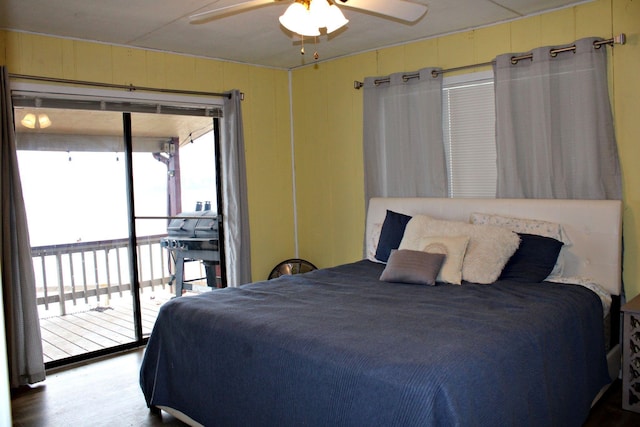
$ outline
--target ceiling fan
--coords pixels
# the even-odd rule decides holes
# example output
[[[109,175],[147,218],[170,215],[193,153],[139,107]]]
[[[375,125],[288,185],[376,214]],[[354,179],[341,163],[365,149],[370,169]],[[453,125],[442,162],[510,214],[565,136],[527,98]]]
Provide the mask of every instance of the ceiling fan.
[[[304,36],[316,37],[321,35],[321,28],[328,34],[346,25],[349,21],[344,16],[336,4],[349,8],[362,10],[385,18],[398,20],[411,23],[416,21],[427,13],[427,5],[415,3],[410,0],[250,0],[236,4],[200,13],[190,16],[190,23],[197,24],[207,22],[233,14],[260,7],[285,2],[291,3],[279,20],[281,25],[293,33],[301,36],[302,44],[300,51],[304,56]],[[316,60],[320,57],[316,50],[313,56]]]
[[[337,9],[336,4],[348,8],[365,11],[386,18],[394,19],[406,22],[411,23],[416,21],[426,14],[428,7],[424,4],[416,3],[410,0],[294,0],[249,0],[233,5],[207,11],[193,15],[189,17],[190,23],[196,24],[208,22],[229,15],[260,7],[283,2],[292,3],[291,7],[297,4],[303,6],[308,10],[313,7],[313,3],[327,3],[328,6],[333,6]]]

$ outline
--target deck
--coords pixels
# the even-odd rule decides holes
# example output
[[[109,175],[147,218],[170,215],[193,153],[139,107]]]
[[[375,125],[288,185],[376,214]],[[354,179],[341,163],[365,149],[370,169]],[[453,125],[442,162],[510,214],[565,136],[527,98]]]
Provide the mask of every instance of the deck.
[[[36,278],[36,291],[44,358],[45,363],[56,361],[125,344],[136,342],[133,311],[132,290],[129,271],[129,239],[124,238],[99,241],[32,247],[32,256]],[[174,296],[173,272],[177,270],[174,259],[162,244],[163,235],[137,236],[138,287],[140,291],[141,315],[143,336],[148,336],[151,332],[161,306]],[[194,262],[184,266],[183,276],[194,289],[187,294],[209,291],[202,262]]]
[[[113,298],[96,307],[82,306],[64,315],[59,315],[40,318],[40,325],[43,347],[44,363],[58,360],[123,344],[134,342],[135,336],[133,318],[133,310],[131,298]],[[161,305],[173,296],[169,288],[165,291],[156,291],[150,296],[142,294],[141,312],[143,335],[148,335],[151,331]]]

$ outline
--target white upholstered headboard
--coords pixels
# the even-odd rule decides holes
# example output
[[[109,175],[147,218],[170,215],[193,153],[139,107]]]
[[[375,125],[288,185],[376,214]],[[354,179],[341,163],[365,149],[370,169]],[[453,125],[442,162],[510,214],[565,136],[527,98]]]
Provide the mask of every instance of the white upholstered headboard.
[[[372,198],[369,203],[366,226],[366,254],[375,254],[380,231],[385,218],[387,209],[408,215],[425,214],[436,218],[469,222],[470,214],[475,212],[497,214],[520,218],[544,220],[562,224],[564,231],[569,238],[572,244],[563,248],[560,255],[564,262],[563,276],[589,278],[614,295],[620,295],[621,291],[622,256],[621,252],[622,214],[622,205],[620,201],[604,200],[515,199],[460,199],[438,198]]]

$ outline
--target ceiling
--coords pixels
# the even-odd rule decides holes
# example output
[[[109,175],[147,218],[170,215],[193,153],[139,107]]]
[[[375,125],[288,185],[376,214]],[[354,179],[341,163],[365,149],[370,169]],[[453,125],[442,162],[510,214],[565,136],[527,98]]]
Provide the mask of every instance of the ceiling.
[[[18,150],[63,151],[123,152],[123,118],[121,112],[82,110],[16,107],[14,110]],[[213,119],[208,117],[158,114],[132,113],[131,119],[133,143],[133,152],[158,152],[163,151],[164,144],[177,137],[181,146],[192,142],[213,129]],[[51,121],[51,126],[44,129],[29,129],[20,123],[27,113],[47,114]]]
[[[280,25],[278,18],[292,1],[283,1],[197,25],[189,23],[189,16],[212,9],[238,4],[245,0],[0,0],[0,28],[185,54],[285,69],[290,69],[314,63],[313,52],[318,51],[319,61],[495,23],[585,2],[564,0],[411,0],[416,3],[428,4],[429,11],[423,18],[412,24],[406,24],[340,5],[344,14],[350,21],[347,26],[329,35],[320,36],[315,43],[313,39],[305,39],[305,55],[300,55],[300,41]]]

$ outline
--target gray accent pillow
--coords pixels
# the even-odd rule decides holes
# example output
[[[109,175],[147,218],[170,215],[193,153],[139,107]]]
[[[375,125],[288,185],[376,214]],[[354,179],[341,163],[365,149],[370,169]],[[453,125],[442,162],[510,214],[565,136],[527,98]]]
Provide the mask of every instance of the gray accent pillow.
[[[406,250],[392,250],[388,259],[387,264],[380,277],[380,281],[428,285],[434,285],[438,274],[446,257],[444,254],[430,253],[420,251]]]

